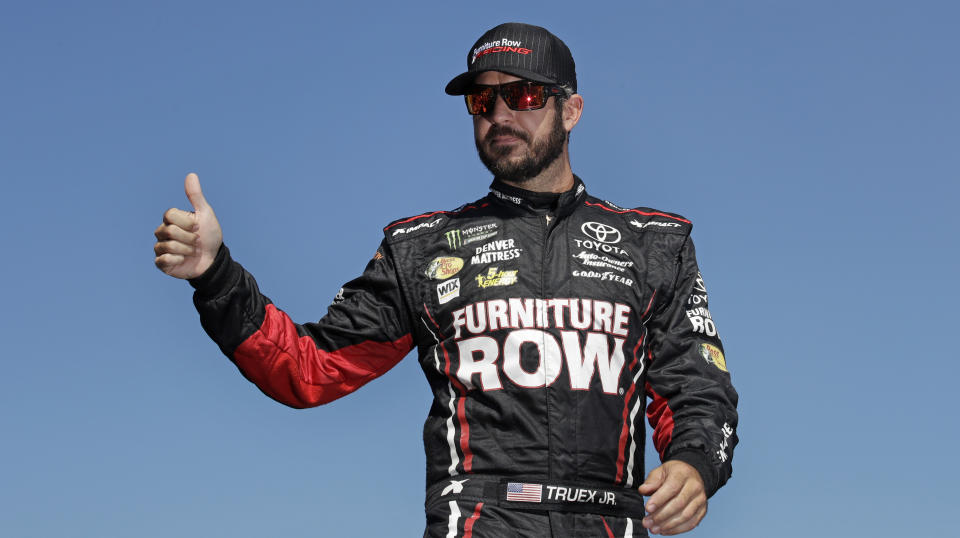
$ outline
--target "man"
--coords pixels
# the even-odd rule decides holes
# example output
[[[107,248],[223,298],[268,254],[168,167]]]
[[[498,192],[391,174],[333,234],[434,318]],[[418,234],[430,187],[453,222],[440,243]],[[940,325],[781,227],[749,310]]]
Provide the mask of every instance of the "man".
[[[668,535],[692,530],[706,514],[707,500],[730,476],[737,418],[736,400],[689,237],[691,222],[677,215],[645,208],[624,209],[586,194],[583,182],[570,171],[568,136],[583,113],[572,56],[563,42],[543,28],[510,22],[491,29],[468,51],[468,70],[446,85],[448,95],[465,95],[480,158],[495,176],[490,195],[452,211],[436,211],[396,221],[386,227],[383,241],[362,275],[344,286],[321,321],[297,325],[260,293],[252,276],[231,258],[195,174],[188,175],[185,189],[195,211],[168,210],[156,234],[156,266],[169,275],[190,280],[203,327],[246,377],[272,398],[294,407],[317,406],[349,393],[391,368],[415,346],[435,399],[425,424],[427,536],[645,536],[648,531]],[[663,464],[652,470],[642,484],[644,428],[641,414],[649,396],[652,400],[646,411]]]

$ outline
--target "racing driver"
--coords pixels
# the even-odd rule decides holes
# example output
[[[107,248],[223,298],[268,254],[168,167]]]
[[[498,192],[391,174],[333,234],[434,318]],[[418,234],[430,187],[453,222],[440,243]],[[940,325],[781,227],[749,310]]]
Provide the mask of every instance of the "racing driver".
[[[487,31],[467,53],[467,71],[449,81],[445,93],[464,96],[480,158],[494,176],[489,195],[451,211],[434,211],[394,221],[384,228],[384,238],[361,276],[344,285],[325,315],[317,322],[297,324],[271,302],[223,244],[220,227],[194,173],[186,176],[185,189],[194,211],[168,210],[156,232],[155,265],[167,275],[189,280],[204,329],[245,376],[270,397],[295,409],[320,405],[350,393],[388,370],[414,349],[435,398],[424,426],[427,472],[425,537],[620,537],[679,534],[697,526],[707,512],[707,500],[729,479],[737,424],[736,399],[690,238],[691,222],[676,214],[645,208],[625,209],[588,194],[584,182],[570,170],[568,135],[581,118],[583,99],[578,92],[574,61],[565,43],[542,27],[510,22]],[[644,412],[653,429],[652,439],[663,463],[644,476]]]

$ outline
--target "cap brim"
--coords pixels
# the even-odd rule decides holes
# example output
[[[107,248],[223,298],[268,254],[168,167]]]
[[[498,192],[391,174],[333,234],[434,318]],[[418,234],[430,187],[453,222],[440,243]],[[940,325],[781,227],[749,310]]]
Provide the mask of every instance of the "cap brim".
[[[474,83],[475,78],[481,73],[489,71],[498,71],[516,76],[521,78],[538,82],[551,83],[556,83],[556,81],[548,78],[536,73],[522,68],[503,67],[498,68],[470,71],[461,74],[451,80],[445,87],[445,93],[449,95],[464,95],[466,92]]]

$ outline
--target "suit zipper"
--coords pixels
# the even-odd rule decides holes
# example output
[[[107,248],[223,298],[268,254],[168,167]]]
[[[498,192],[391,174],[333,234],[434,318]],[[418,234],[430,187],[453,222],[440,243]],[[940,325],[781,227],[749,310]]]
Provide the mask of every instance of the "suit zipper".
[[[542,245],[540,271],[540,299],[546,302],[545,275],[548,248],[547,248],[550,229],[550,222],[552,218],[549,214],[545,214],[543,224]],[[547,475],[549,479],[553,479],[551,455],[552,453],[552,438],[550,414],[550,387],[545,383],[544,386],[544,393],[547,445]],[[545,349],[545,344],[541,344],[541,349]],[[546,307],[544,304],[544,314],[546,315]],[[546,368],[544,368],[544,374],[546,377]]]

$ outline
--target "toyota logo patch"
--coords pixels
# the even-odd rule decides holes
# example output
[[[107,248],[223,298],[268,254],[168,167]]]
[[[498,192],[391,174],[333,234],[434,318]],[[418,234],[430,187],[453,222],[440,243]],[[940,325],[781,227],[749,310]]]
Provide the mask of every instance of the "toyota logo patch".
[[[599,242],[611,244],[621,242],[621,234],[619,230],[611,226],[602,223],[594,222],[585,222],[581,227],[581,231],[587,236]]]

